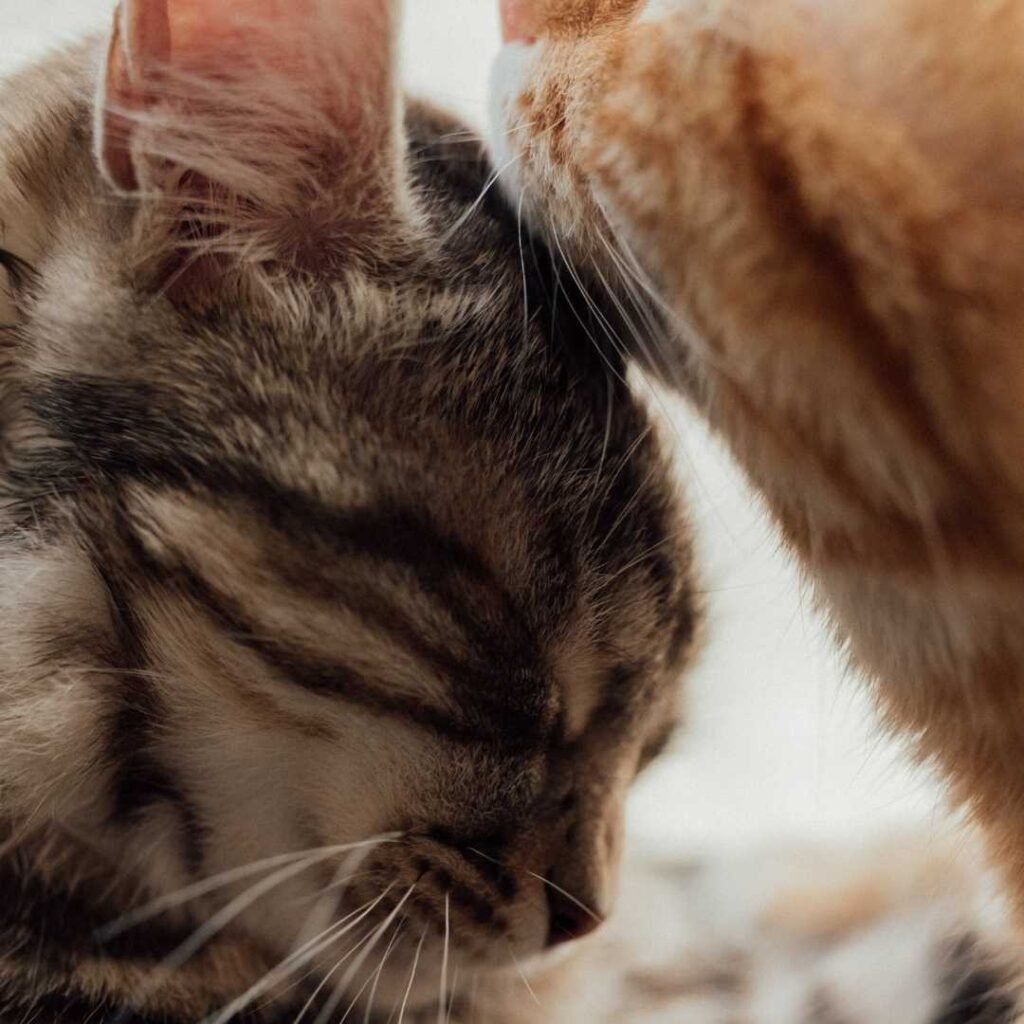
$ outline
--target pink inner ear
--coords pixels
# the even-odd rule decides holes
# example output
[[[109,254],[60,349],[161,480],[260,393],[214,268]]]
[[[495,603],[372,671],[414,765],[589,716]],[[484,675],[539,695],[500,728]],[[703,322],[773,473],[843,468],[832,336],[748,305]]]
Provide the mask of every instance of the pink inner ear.
[[[175,74],[214,80],[257,81],[266,88],[277,87],[307,98],[311,109],[329,117],[346,135],[380,139],[380,130],[389,131],[395,110],[392,57],[396,25],[395,0],[122,0],[110,46],[97,142],[104,169],[116,186],[131,192],[138,184],[131,156],[132,121],[121,114],[146,108],[173,96]]]
[[[260,60],[272,62],[296,54],[303,36],[303,23],[310,24],[322,5],[315,0],[291,0],[287,3],[274,0],[168,0],[173,58],[193,65],[207,60],[214,69],[231,65],[246,57],[258,56]],[[252,44],[257,41],[258,54],[254,54]]]
[[[208,65],[211,71],[226,70],[237,64],[251,66],[256,63],[306,76],[314,73],[310,54],[331,54],[338,68],[343,68],[346,76],[360,82],[390,71],[393,24],[392,0],[168,0],[172,62],[180,62],[194,69]]]
[[[378,128],[386,128],[394,110],[393,81],[393,53],[396,31],[395,0],[169,0],[171,63],[198,75],[231,77],[234,70],[250,74],[256,69],[282,75],[282,84],[306,95],[312,107],[329,117],[347,135],[379,136]]]

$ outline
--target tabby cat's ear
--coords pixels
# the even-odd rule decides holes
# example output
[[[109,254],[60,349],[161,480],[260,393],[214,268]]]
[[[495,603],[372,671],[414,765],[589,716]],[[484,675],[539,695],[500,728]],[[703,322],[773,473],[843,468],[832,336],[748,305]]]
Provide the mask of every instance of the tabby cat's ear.
[[[396,0],[122,0],[116,14],[96,112],[96,154],[102,173],[119,192],[165,195],[177,191],[221,211],[275,210],[322,222],[340,215],[352,228],[352,217],[371,220],[401,206],[404,189],[400,94],[394,70],[398,13]]]

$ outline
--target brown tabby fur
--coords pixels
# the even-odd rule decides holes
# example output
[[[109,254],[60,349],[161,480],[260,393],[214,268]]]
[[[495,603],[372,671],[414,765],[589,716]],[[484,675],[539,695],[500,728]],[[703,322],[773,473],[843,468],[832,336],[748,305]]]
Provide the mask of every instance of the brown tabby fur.
[[[551,34],[505,101],[509,120],[541,127],[519,135],[521,163],[514,171],[532,219],[602,277],[637,284],[626,251],[634,254],[674,315],[680,338],[655,358],[657,368],[693,394],[768,501],[860,665],[874,681],[889,723],[915,739],[921,757],[940,765],[954,796],[976,815],[1024,911],[1024,424],[1024,6],[1014,0],[951,4],[938,0],[877,0],[854,4],[670,0],[633,19],[590,4],[559,4]],[[549,10],[535,4],[532,32],[543,37]],[[565,32],[569,7],[579,14],[575,37]]]

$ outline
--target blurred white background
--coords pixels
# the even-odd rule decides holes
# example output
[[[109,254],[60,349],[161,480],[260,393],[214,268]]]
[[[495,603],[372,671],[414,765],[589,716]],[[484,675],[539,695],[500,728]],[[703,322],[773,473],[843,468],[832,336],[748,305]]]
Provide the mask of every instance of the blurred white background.
[[[631,808],[634,842],[649,849],[697,852],[765,840],[856,835],[930,821],[943,804],[927,775],[911,768],[874,722],[864,688],[844,670],[817,616],[803,599],[797,575],[778,550],[778,542],[733,467],[684,409],[672,404],[671,416],[678,441],[680,471],[695,513],[710,615],[707,648],[689,683],[689,718],[674,752],[641,784]],[[488,68],[498,45],[496,0],[406,0],[405,69],[410,88],[429,95],[479,125],[485,120]],[[105,26],[114,0],[0,0],[0,73],[34,57],[55,44]]]

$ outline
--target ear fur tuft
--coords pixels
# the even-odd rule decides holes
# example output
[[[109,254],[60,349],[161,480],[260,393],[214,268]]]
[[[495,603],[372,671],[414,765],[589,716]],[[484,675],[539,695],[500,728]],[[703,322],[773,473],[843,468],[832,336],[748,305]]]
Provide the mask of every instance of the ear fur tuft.
[[[386,234],[386,226],[408,218],[411,206],[405,180],[401,105],[394,67],[398,16],[396,3],[384,0],[123,0],[115,18],[96,113],[96,154],[103,176],[119,191],[161,204],[179,246],[229,252],[253,262],[301,259],[300,251],[328,254]]]

